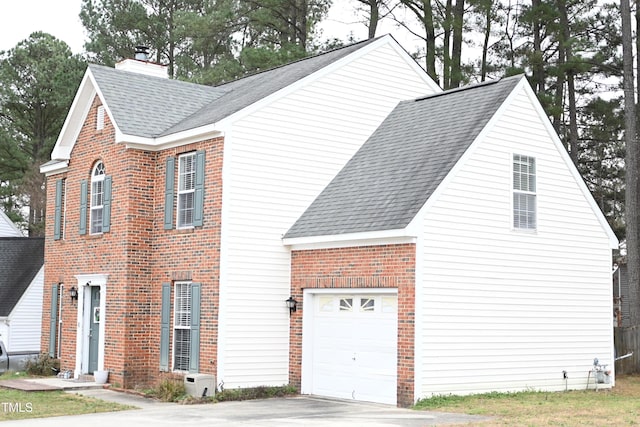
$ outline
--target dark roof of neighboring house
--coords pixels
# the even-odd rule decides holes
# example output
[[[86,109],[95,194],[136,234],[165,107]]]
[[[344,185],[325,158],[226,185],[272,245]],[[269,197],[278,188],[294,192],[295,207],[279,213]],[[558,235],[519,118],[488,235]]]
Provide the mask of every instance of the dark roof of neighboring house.
[[[89,67],[116,123],[124,134],[146,137],[158,137],[214,123],[321,69],[371,43],[373,39],[333,50],[214,87],[156,77],[95,65]]]
[[[6,237],[0,237],[0,317],[4,317],[9,315],[26,290],[32,282],[44,263],[44,238]]]
[[[423,98],[401,102],[289,230],[284,237],[289,238],[334,235],[405,228],[419,211],[522,78],[522,76],[512,77],[451,90]]]

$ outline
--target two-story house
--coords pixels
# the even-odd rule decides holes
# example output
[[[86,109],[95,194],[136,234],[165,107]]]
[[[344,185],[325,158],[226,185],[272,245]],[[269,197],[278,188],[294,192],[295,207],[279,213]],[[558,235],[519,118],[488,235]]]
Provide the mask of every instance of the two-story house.
[[[142,60],[126,60],[115,68],[89,65],[52,154],[52,160],[40,168],[47,175],[48,205],[43,326],[43,349],[52,352],[59,347],[63,369],[72,369],[76,376],[105,369],[110,371],[110,380],[130,387],[157,382],[161,372],[211,372],[226,387],[289,383],[289,311],[284,301],[290,296],[290,250],[282,244],[282,236],[400,100],[440,91],[438,87],[392,37],[387,36],[338,49],[216,87],[193,84],[167,79],[165,67]],[[53,327],[62,312],[60,333]]]
[[[430,394],[584,387],[593,356],[606,363],[613,358],[610,279],[611,249],[617,242],[523,76],[443,93],[392,37],[385,35],[215,87],[169,80],[161,66],[140,60],[126,60],[115,69],[89,65],[49,162],[40,169],[47,174],[48,206],[42,349],[61,349],[62,369],[73,369],[76,376],[105,369],[112,381],[131,387],[154,384],[169,372],[212,373],[225,388],[294,384],[304,393],[405,405]]]

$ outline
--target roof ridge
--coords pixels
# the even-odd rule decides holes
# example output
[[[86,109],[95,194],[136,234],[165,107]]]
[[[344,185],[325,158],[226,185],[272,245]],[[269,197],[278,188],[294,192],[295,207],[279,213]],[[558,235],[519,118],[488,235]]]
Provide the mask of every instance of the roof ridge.
[[[413,101],[417,102],[434,98],[455,93],[461,92],[474,89],[481,87],[490,86],[504,81],[509,80],[516,78],[521,78],[525,74],[520,74],[511,76],[474,83],[459,87],[447,90],[422,97],[414,99]]]
[[[158,82],[164,82],[168,84],[182,85],[197,86],[202,88],[213,89],[220,89],[215,86],[203,84],[190,81],[171,78],[167,78],[150,75],[137,72],[129,70],[124,70],[99,64],[91,63],[87,65],[94,70],[97,68],[107,72],[120,73],[124,73],[145,79],[151,79]]]
[[[318,61],[322,62],[322,58],[332,54],[338,55],[339,57],[331,61],[335,61],[348,56],[366,46],[387,36],[383,35],[372,39],[369,39],[328,50],[318,54],[299,59],[295,61],[286,63],[279,66],[263,70],[220,85],[210,87],[223,91],[225,93],[219,98],[233,96],[238,93],[242,94],[245,87],[254,83],[270,73],[276,75],[286,73],[289,66],[292,71],[288,73],[295,76],[295,70],[300,67],[300,64],[308,61],[308,64],[313,64]],[[216,98],[184,118],[170,127],[165,129],[156,136],[163,136],[168,135],[177,131],[186,130],[185,127],[198,126],[193,124],[186,125],[184,124],[202,115],[202,112],[210,111],[215,103],[220,102],[220,99]],[[291,85],[294,81],[289,81],[284,86],[278,87],[273,86],[269,93],[264,93],[261,99],[287,86]],[[305,73],[306,76],[310,75],[327,66],[327,63],[317,68]],[[250,103],[243,106],[238,110],[226,112],[232,114],[250,105],[258,100],[253,98]],[[341,57],[339,51],[344,51]]]
[[[350,48],[360,44],[363,44],[375,41],[385,36],[386,35],[382,35],[371,39],[367,39],[345,45],[337,47],[308,56],[303,57],[293,61],[284,63],[280,65],[249,73],[238,78],[212,86],[218,88],[222,86],[230,84],[248,78],[288,66],[307,60],[325,55],[344,49]]]

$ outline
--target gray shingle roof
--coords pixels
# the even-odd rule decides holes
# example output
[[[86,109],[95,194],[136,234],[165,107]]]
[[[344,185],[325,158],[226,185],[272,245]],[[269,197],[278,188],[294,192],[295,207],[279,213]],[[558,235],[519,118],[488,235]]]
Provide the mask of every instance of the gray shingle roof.
[[[223,90],[213,87],[145,75],[98,65],[88,65],[101,91],[117,125],[124,134],[146,137],[153,137],[159,135],[223,94]]]
[[[335,235],[350,233],[402,229],[407,226],[481,131],[523,76],[516,76],[496,81],[470,86],[418,99],[401,102],[289,230],[284,238]]]
[[[22,296],[44,263],[44,238],[6,237],[0,237],[0,317],[8,316]]]
[[[218,86],[218,89],[225,91],[224,95],[213,101],[198,112],[164,133],[169,134],[209,124],[214,123],[250,105],[343,58],[378,39],[373,39],[357,43],[333,50],[243,78]]]
[[[304,59],[214,87],[161,78],[95,65],[89,67],[119,128],[124,134],[145,137],[158,137],[192,129],[214,123],[319,70],[371,43],[374,40],[368,40]]]

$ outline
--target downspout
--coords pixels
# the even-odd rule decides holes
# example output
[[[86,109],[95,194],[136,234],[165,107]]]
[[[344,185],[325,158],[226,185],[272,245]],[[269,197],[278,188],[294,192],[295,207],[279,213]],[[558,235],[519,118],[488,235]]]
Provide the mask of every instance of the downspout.
[[[61,357],[61,345],[62,337],[61,333],[62,327],[62,298],[63,294],[64,284],[61,284],[59,288],[58,307],[58,326],[57,335],[58,339],[57,352],[56,356],[59,358]]]

